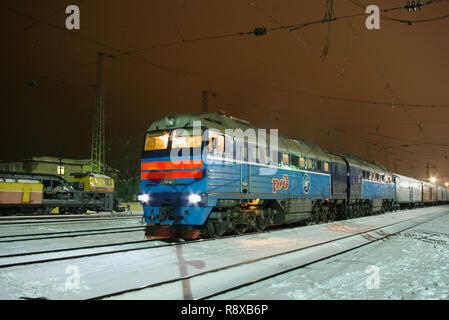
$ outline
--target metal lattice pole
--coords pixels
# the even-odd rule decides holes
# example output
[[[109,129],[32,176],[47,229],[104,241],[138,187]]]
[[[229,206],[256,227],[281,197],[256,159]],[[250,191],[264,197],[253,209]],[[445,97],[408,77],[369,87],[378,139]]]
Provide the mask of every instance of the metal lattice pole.
[[[93,125],[92,138],[91,161],[91,171],[98,173],[104,173],[105,153],[105,141],[104,118],[104,100],[103,96],[104,92],[103,77],[103,57],[104,53],[99,52],[97,56],[97,72],[96,95],[96,111],[94,116]]]

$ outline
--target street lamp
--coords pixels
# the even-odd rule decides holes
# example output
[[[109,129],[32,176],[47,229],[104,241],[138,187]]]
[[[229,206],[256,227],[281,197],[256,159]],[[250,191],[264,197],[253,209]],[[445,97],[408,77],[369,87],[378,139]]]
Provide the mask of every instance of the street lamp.
[[[435,177],[431,177],[430,180],[430,182],[434,184],[435,182],[436,184],[437,179]]]

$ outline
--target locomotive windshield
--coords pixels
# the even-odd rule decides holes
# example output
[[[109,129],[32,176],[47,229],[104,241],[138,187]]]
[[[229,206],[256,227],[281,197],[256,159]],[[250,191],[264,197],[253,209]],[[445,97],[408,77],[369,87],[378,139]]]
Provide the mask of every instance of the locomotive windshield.
[[[146,138],[144,150],[145,151],[163,150],[167,149],[168,145],[169,138],[170,132],[166,131],[160,131],[156,132],[151,132],[146,134]]]
[[[173,132],[172,148],[197,148],[201,147],[202,139],[202,135],[193,135],[193,130],[177,129]]]
[[[166,150],[170,148],[170,144],[172,149],[193,148],[200,148],[202,143],[202,131],[196,132],[191,128],[189,129],[177,129],[170,131],[160,131],[150,132],[146,134],[144,152],[160,150]]]

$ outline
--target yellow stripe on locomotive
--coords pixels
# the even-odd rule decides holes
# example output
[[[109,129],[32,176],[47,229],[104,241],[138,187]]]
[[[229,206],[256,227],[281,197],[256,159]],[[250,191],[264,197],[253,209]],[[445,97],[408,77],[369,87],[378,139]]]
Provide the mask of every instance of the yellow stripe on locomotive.
[[[43,184],[39,183],[38,181],[28,180],[9,181],[0,181],[0,204],[42,204],[42,200]]]
[[[114,192],[114,180],[110,177],[105,175],[94,173],[73,173],[75,183],[83,183],[83,191],[106,192]]]

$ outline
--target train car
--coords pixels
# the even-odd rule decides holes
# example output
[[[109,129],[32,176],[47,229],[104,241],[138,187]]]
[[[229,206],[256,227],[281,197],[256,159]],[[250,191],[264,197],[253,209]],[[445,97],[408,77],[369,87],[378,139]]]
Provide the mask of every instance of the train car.
[[[304,141],[279,137],[277,152],[269,148],[268,137],[265,141],[267,148],[257,147],[255,139],[262,139],[258,134],[258,130],[246,121],[218,114],[202,114],[178,115],[154,122],[146,132],[141,167],[141,194],[139,198],[143,205],[145,218],[147,223],[146,234],[150,237],[171,237],[196,238],[203,228],[211,236],[219,236],[226,232],[242,233],[250,229],[263,230],[269,225],[291,223],[310,218],[312,214],[325,220],[333,212],[329,205],[331,197],[330,156],[320,148]],[[249,129],[256,133],[253,141],[241,135]],[[193,127],[194,121],[201,122],[201,131],[195,133]],[[173,162],[173,156],[178,158]]]
[[[447,186],[446,189],[446,197],[447,201],[445,202],[449,202],[449,189]]]
[[[73,173],[70,175],[74,177],[74,181],[73,185],[79,190],[98,192],[114,192],[114,179],[108,176],[102,174],[87,172],[89,173]]]
[[[434,184],[431,184],[430,188],[431,192],[431,203],[432,205],[436,205],[438,202],[438,186]]]
[[[422,182],[423,186],[423,204],[427,206],[436,204],[438,201],[438,191],[437,186],[431,183],[427,182]]]
[[[14,211],[13,208],[16,207],[22,207],[26,206],[30,209],[33,208],[37,208],[42,205],[42,197],[43,185],[38,180],[22,179],[11,179],[4,177],[0,177],[0,212],[2,208],[6,211],[8,210]]]
[[[448,197],[447,189],[445,187],[441,186],[437,186],[437,195],[438,193],[437,200],[438,204],[443,204],[447,202],[449,200]]]
[[[348,171],[350,179],[348,183],[350,196],[349,198],[351,206],[350,211],[350,216],[360,216],[365,214],[369,214],[388,211],[392,209],[395,197],[394,183],[392,177],[392,173],[379,164],[365,161],[349,155],[344,157],[348,163],[349,170]]]
[[[396,206],[415,206],[422,201],[433,203],[437,201],[435,186],[428,184],[424,189],[418,180],[398,175],[393,180],[393,173],[379,164],[365,161],[349,155],[345,156],[326,152],[316,145],[297,139],[267,135],[265,130],[260,131],[247,121],[215,113],[183,114],[166,117],[151,124],[145,134],[141,163],[141,193],[138,198],[144,208],[145,233],[148,238],[175,238],[194,239],[202,232],[211,237],[218,237],[228,232],[240,234],[250,230],[260,231],[272,225],[280,225],[309,220],[320,222],[349,218],[390,211]]]
[[[395,199],[395,204],[396,208],[414,208],[420,206],[423,200],[423,187],[422,182],[416,179],[404,176],[397,174],[393,174],[396,194]]]
[[[76,189],[62,177],[55,175],[47,174],[4,172],[0,172],[0,192],[1,196],[0,205],[0,213],[32,212],[49,213],[55,208],[59,208],[59,213],[85,213],[89,210],[100,212],[101,211],[124,211],[124,208],[120,208],[117,201],[114,197],[114,192],[107,191],[87,191]]]

